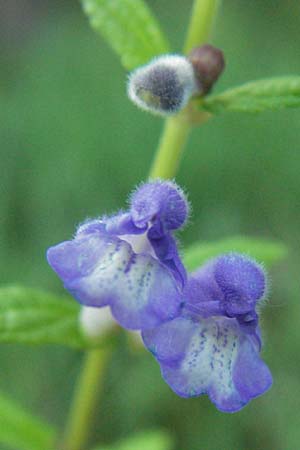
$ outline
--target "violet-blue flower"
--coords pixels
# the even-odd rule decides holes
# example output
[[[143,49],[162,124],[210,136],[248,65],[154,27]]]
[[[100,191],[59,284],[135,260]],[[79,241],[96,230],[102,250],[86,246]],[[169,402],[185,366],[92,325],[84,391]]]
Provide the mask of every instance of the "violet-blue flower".
[[[151,330],[144,330],[142,334],[145,345],[154,354],[160,365],[163,378],[177,394],[183,397],[193,397],[208,393],[211,400],[221,411],[232,412],[239,410],[253,398],[265,392],[272,385],[272,378],[269,369],[260,357],[261,339],[256,308],[258,302],[266,295],[266,279],[263,269],[254,261],[240,254],[229,253],[212,260],[190,276],[184,290],[185,305],[180,316]]]
[[[48,262],[63,281],[66,288],[82,305],[96,307],[110,306],[112,314],[119,324],[128,329],[145,329],[154,327],[179,315],[182,304],[182,290],[186,280],[186,273],[179,256],[173,232],[183,226],[188,216],[188,203],[182,191],[175,183],[168,181],[155,181],[143,184],[134,192],[130,199],[128,211],[121,211],[110,217],[105,216],[94,220],[88,220],[79,227],[73,239],[50,248],[47,253]]]

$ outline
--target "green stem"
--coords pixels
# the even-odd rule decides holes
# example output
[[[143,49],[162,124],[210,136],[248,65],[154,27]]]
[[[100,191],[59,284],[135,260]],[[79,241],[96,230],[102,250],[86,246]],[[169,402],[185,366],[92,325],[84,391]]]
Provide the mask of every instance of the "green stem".
[[[210,37],[214,24],[220,4],[220,0],[195,0],[192,11],[191,16],[190,23],[187,34],[186,41],[184,47],[184,53],[187,54],[195,47],[205,44]]]
[[[91,350],[86,354],[83,368],[78,380],[70,410],[70,416],[69,416],[62,444],[60,447],[61,450],[85,450],[92,417],[99,397],[101,384],[110,350],[98,349]]]
[[[156,156],[150,172],[150,178],[172,178],[176,174],[179,164],[182,152],[189,135],[190,126],[188,122],[181,120],[181,115],[177,115],[166,120]]]
[[[176,174],[185,145],[187,142],[192,125],[189,123],[186,112],[183,111],[177,115],[166,120],[164,128],[152,167],[150,173],[150,178],[173,178]],[[195,0],[188,29],[186,40],[184,47],[184,52],[187,53],[193,48],[206,42],[209,38],[219,6],[220,0]]]

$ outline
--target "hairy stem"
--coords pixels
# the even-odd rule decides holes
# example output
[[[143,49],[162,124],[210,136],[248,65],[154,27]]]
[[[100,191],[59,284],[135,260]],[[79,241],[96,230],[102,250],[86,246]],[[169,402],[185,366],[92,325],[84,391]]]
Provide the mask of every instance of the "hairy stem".
[[[150,178],[171,178],[175,176],[178,168],[183,151],[188,139],[191,126],[184,111],[177,115],[166,120],[164,128],[150,173]],[[220,0],[195,0],[188,29],[183,52],[187,53],[194,47],[204,44],[209,38],[219,6]]]
[[[95,349],[87,352],[82,371],[79,376],[73,400],[71,405],[70,412],[62,444],[60,447],[61,450],[85,450],[92,417],[94,413],[100,393],[101,383],[103,379],[104,371],[110,353],[110,349],[106,350],[102,349]]]

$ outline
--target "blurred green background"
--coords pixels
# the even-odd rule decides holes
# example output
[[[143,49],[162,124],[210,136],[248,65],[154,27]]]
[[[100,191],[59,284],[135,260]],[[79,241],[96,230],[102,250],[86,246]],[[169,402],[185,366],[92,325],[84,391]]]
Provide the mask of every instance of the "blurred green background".
[[[131,189],[146,177],[163,121],[137,110],[126,98],[126,75],[117,58],[100,37],[94,34],[76,1],[11,0],[1,3],[0,34],[0,141],[1,167],[0,190],[0,275],[2,284],[17,282],[62,293],[61,283],[47,265],[44,254],[47,247],[70,237],[76,224],[84,219],[116,210],[123,206]],[[238,234],[266,237],[283,241],[290,247],[289,258],[272,271],[272,295],[263,312],[264,357],[273,372],[274,386],[265,396],[255,400],[242,411],[232,415],[218,412],[206,397],[188,400],[178,398],[161,379],[158,366],[147,352],[135,354],[122,345],[115,353],[107,372],[102,402],[95,420],[94,431],[99,441],[108,443],[139,430],[157,427],[167,429],[175,436],[176,450],[292,450],[300,448],[300,307],[299,294],[300,156],[299,109],[254,116],[231,114],[216,118],[193,132],[177,180],[187,191],[193,207],[193,218],[180,237],[183,244],[189,244],[196,240],[211,240]],[[223,5],[213,43],[224,49],[228,67],[215,90],[219,91],[242,82],[268,76],[300,73],[300,3],[296,0],[226,0]],[[0,389],[58,426],[62,427],[82,357],[81,353],[56,347],[32,348],[3,344],[0,348]],[[148,0],[162,22],[176,52],[180,50],[192,2],[188,0]]]

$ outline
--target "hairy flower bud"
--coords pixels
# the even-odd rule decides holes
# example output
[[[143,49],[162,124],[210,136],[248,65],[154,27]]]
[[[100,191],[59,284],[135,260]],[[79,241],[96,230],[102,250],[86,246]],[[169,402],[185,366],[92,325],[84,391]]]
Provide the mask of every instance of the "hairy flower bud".
[[[224,57],[222,51],[208,44],[193,49],[190,54],[188,59],[192,63],[194,70],[195,75],[198,85],[198,89],[203,96],[209,93],[215,83],[223,71],[225,67],[225,62]]]
[[[171,115],[176,113],[182,109],[187,103],[192,95],[196,93],[198,89],[197,82],[192,64],[188,59],[183,56],[177,55],[164,55],[151,61],[146,65],[139,68],[130,74],[128,82],[128,96],[134,103],[143,109],[147,110],[159,115]]]

